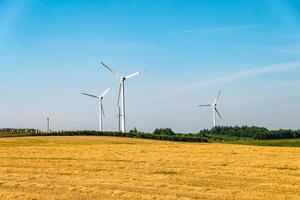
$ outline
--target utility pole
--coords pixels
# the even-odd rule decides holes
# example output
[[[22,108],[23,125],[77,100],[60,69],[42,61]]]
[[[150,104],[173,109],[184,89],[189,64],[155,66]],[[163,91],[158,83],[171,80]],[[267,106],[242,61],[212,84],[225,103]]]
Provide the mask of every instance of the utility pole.
[[[47,119],[47,132],[50,133],[50,120],[48,116]]]

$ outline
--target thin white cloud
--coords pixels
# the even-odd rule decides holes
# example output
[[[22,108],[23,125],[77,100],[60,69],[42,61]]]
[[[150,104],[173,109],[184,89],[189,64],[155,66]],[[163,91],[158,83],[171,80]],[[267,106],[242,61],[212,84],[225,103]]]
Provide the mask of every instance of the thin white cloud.
[[[169,98],[183,94],[192,91],[194,91],[201,88],[208,87],[217,86],[232,82],[251,77],[268,74],[289,71],[299,69],[300,69],[300,61],[296,61],[292,62],[289,62],[281,63],[263,67],[257,68],[253,68],[234,72],[230,75],[222,77],[219,77],[212,79],[204,81],[199,81],[186,83],[180,87],[175,89],[168,93],[154,99],[151,100],[155,100],[153,101]]]
[[[247,25],[231,26],[215,27],[208,28],[194,29],[189,29],[182,31],[185,33],[192,33],[209,32],[217,32],[232,31],[247,30],[252,29],[256,29],[261,27],[264,25],[258,24],[256,25]]]
[[[279,48],[275,50],[277,52],[282,54],[291,55],[300,55],[300,45],[290,45],[290,46]]]

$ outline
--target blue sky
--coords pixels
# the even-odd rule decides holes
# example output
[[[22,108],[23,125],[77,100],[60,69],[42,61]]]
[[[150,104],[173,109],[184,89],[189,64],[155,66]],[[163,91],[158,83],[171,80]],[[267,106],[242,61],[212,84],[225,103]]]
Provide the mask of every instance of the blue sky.
[[[197,108],[198,104],[212,102],[219,90],[223,90],[218,107],[224,119],[217,122],[222,125],[258,125],[274,129],[285,128],[299,129],[300,97],[300,2],[295,0],[281,0],[193,1],[165,0],[161,1],[125,0],[113,1],[39,0],[0,0],[0,87],[3,96],[0,100],[0,127],[36,128],[45,129],[47,115],[51,118],[52,129],[97,129],[97,102],[79,94],[85,92],[98,94],[114,83],[113,89],[105,100],[104,105],[107,115],[104,122],[105,129],[117,130],[116,106],[118,91],[118,82],[107,70],[100,66],[100,61],[107,63],[124,75],[145,68],[146,72],[141,76],[128,81],[126,86],[127,124],[128,129],[136,126],[139,130],[150,131],[157,127],[170,127],[179,132],[196,132],[201,129],[211,127],[212,123],[211,109],[205,108]]]

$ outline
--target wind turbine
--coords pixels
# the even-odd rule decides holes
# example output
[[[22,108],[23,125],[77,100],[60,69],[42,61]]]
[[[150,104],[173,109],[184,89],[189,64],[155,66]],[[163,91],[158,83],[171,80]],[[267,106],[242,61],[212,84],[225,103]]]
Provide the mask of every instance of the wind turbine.
[[[126,131],[125,122],[125,82],[126,80],[138,75],[144,72],[144,70],[141,70],[139,71],[126,76],[123,76],[118,73],[110,67],[102,62],[100,63],[117,77],[115,78],[118,78],[120,82],[119,92],[118,101],[118,106],[119,106],[121,111],[120,115],[121,119],[121,131],[124,133]],[[119,104],[121,103],[121,105]],[[121,99],[121,102],[120,101]]]
[[[216,112],[221,119],[222,119],[222,118],[217,108],[217,103],[221,93],[221,90],[220,90],[216,98],[212,104],[211,104],[198,105],[198,107],[203,107],[207,106],[212,107],[213,115],[213,128],[217,127],[216,126]]]
[[[104,110],[103,107],[103,99],[105,95],[109,92],[111,88],[107,88],[100,96],[93,95],[85,93],[81,93],[84,95],[94,98],[98,99],[99,103],[99,131],[103,131],[103,116],[105,116]]]

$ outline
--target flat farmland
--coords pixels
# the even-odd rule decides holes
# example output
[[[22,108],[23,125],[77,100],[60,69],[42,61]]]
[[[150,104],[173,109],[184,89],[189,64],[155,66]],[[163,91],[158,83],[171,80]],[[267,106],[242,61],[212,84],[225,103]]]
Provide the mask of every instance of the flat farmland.
[[[13,138],[0,138],[0,199],[130,199],[246,199],[273,199],[300,199],[300,148],[290,147],[264,147],[241,145],[210,143],[183,143],[112,137],[75,136],[71,137],[35,137]]]

